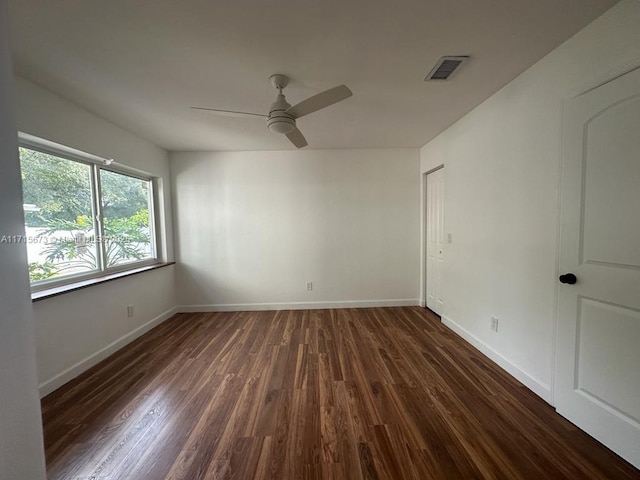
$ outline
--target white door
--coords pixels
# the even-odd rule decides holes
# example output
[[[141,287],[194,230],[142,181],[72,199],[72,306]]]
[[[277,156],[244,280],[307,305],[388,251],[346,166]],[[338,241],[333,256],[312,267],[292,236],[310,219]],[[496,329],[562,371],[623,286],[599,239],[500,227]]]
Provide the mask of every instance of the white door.
[[[558,412],[636,466],[640,468],[640,70],[636,70],[569,101],[565,110],[562,184],[560,274],[575,274],[578,283],[559,284],[556,384],[556,407]]]
[[[427,175],[426,190],[426,237],[427,241],[426,288],[426,299],[427,307],[441,316],[443,303],[442,296],[442,272],[444,260],[443,248],[444,240],[444,171],[442,168]]]

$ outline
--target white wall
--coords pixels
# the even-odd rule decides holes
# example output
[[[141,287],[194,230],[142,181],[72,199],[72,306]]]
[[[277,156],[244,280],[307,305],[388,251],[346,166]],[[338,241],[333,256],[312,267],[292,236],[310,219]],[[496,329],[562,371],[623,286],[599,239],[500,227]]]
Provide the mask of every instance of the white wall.
[[[29,294],[25,245],[1,243],[0,248],[0,347],[0,477],[4,480],[45,479],[40,407],[38,399],[32,312]],[[20,174],[17,150],[17,138],[14,118],[13,91],[13,78],[7,34],[6,4],[0,0],[0,157],[2,161],[2,172],[0,182],[0,236],[24,234]]]
[[[148,329],[169,317],[175,305],[175,274],[173,265],[153,271],[68,293],[34,303],[38,373],[41,394],[47,394]],[[24,79],[17,78],[17,124],[20,131],[106,158],[113,158],[120,163],[161,178],[161,231],[164,259],[173,259],[173,242],[168,155],[164,150],[57,96]],[[126,316],[126,307],[129,303],[135,305],[135,315],[131,319]]]
[[[563,101],[635,65],[640,64],[640,1],[624,0],[615,7],[542,60],[421,149],[421,171],[425,172],[440,164],[445,164],[445,231],[453,233],[453,243],[445,248],[446,260],[444,274],[444,320],[504,366],[544,398],[551,401],[550,386],[553,382],[555,302],[557,284],[558,190],[561,155],[561,128]],[[500,321],[499,333],[490,332],[490,315],[496,315]]]
[[[192,309],[223,308],[274,308],[353,305],[418,304],[420,195],[419,154],[418,149],[392,149],[388,150],[346,150],[258,152],[172,153],[171,162],[178,268],[179,303]],[[313,281],[313,291],[305,291],[305,281]]]

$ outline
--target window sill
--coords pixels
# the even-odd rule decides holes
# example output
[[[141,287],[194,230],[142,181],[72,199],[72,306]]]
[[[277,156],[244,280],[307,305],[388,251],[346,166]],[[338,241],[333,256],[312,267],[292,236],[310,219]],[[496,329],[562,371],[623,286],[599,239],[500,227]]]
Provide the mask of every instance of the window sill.
[[[81,281],[36,292],[32,292],[31,296],[32,302],[38,301],[56,296],[86,288],[118,279],[154,270],[176,264],[173,262],[165,262],[110,274]]]

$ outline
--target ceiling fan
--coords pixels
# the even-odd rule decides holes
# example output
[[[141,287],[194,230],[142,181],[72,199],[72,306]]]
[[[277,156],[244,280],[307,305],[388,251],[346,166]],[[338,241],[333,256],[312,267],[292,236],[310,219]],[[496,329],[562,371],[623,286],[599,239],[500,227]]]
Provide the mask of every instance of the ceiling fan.
[[[274,103],[270,106],[268,115],[254,113],[233,111],[199,107],[191,107],[192,109],[209,111],[219,115],[258,118],[266,118],[268,127],[271,131],[285,135],[298,148],[302,148],[308,145],[307,141],[296,125],[296,119],[334,104],[352,96],[351,90],[343,84],[308,98],[293,106],[287,102],[282,91],[289,83],[289,78],[281,74],[275,74],[270,77],[271,83],[279,92]]]

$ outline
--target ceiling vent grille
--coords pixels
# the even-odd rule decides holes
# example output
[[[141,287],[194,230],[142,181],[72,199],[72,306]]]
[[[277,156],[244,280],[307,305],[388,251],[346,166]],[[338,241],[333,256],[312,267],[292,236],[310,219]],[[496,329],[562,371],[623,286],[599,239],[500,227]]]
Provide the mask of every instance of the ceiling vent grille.
[[[462,64],[469,60],[469,56],[445,56],[440,58],[436,64],[429,73],[425,79],[425,81],[442,81],[450,79],[453,74],[457,71]]]

